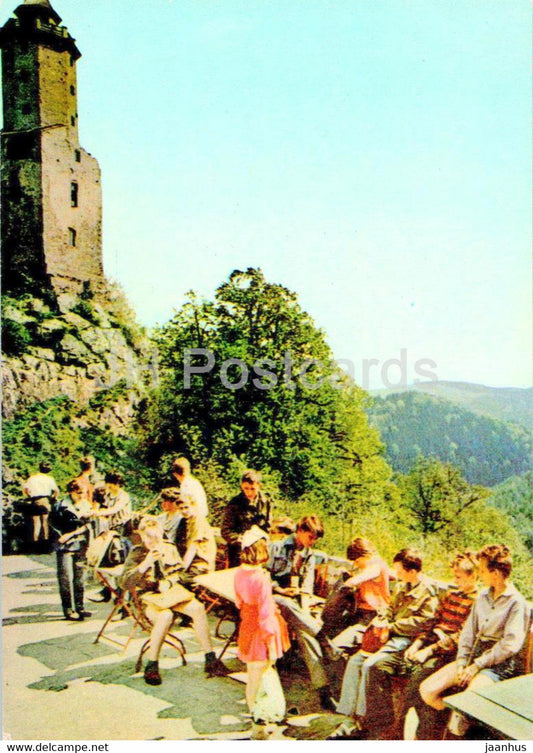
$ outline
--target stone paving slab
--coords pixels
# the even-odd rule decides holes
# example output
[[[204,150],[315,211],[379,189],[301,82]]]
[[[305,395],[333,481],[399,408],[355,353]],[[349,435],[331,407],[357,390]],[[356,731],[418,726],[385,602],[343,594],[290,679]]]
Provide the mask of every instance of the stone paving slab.
[[[190,628],[179,630],[187,649],[187,664],[184,668],[175,652],[164,650],[160,664],[164,684],[154,687],[146,684],[141,673],[135,673],[135,662],[143,637],[134,637],[126,652],[105,641],[94,644],[94,638],[110,609],[110,604],[86,604],[93,617],[83,622],[68,622],[63,619],[58,593],[53,555],[3,557],[2,579],[3,613],[3,738],[17,740],[206,740],[254,739],[258,734],[246,713],[243,684],[229,678],[206,679],[203,670],[203,658]],[[262,739],[324,739],[339,721],[339,716],[321,713],[305,678],[291,672],[283,677],[288,707],[293,713],[288,723],[261,729],[258,736]],[[224,660],[235,673],[245,670],[231,646]],[[130,632],[131,622],[113,624],[111,636],[124,637]],[[215,650],[223,645],[220,640],[215,640]]]

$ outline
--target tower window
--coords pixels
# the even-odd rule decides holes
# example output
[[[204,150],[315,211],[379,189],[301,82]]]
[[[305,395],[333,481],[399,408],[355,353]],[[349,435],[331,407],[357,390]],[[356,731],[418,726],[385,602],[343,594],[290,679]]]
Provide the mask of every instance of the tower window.
[[[75,88],[72,84],[70,87],[70,91],[71,95],[74,95],[75,93]]]
[[[71,125],[74,126],[75,126],[76,122],[76,120],[75,116],[71,116],[70,121],[71,121]]]
[[[74,153],[76,162],[81,162],[81,151],[79,150],[75,150]]]
[[[78,186],[77,182],[72,182],[71,185],[71,206],[74,207],[78,207]]]
[[[77,234],[75,229],[71,228],[68,228],[69,242],[70,246],[76,246],[76,238]]]
[[[72,55],[70,58],[70,66],[73,67],[75,62],[74,58]]]

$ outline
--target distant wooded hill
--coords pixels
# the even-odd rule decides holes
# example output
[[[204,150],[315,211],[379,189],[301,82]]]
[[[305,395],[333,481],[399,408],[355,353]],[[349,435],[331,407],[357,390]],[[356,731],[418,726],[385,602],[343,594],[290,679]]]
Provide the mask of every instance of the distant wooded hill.
[[[448,400],[476,414],[503,421],[511,421],[521,425],[530,431],[533,431],[533,388],[496,388],[463,382],[431,381],[409,386],[373,391],[373,395],[381,397],[408,392],[422,393]]]
[[[494,488],[492,497],[487,500],[496,507],[507,514],[511,519],[515,528],[524,539],[531,552],[533,548],[533,473],[529,472],[522,476],[510,478]]]
[[[533,433],[517,423],[505,422],[474,413],[451,401],[418,392],[411,391],[374,398],[374,404],[368,411],[371,424],[377,428],[386,447],[386,457],[396,471],[406,473],[411,469],[418,456],[435,457],[459,467],[469,482],[486,486],[495,486],[511,476],[522,475],[531,469],[531,456],[533,444]],[[469,392],[465,389],[461,393],[466,396]],[[498,405],[499,398],[492,402]],[[529,390],[516,391],[525,393]]]

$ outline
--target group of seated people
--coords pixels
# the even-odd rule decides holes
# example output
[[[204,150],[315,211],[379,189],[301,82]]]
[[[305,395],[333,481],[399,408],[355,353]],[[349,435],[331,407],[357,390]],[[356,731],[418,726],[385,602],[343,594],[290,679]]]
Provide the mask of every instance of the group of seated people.
[[[286,626],[293,646],[304,662],[321,708],[345,717],[329,739],[402,739],[405,715],[413,707],[418,715],[417,739],[440,739],[448,725],[449,734],[465,735],[465,719],[446,711],[442,696],[456,688],[476,688],[519,673],[518,657],[530,625],[530,608],[511,582],[512,556],[506,545],[486,545],[477,554],[467,551],[454,555],[451,563],[454,585],[446,588],[423,572],[421,555],[408,547],[396,553],[390,569],[371,542],[358,536],[348,546],[346,567],[337,567],[337,579],[326,599],[315,598],[319,564],[326,556],[313,548],[325,531],[319,516],[307,515],[295,525],[288,517],[273,523],[270,499],[262,493],[260,473],[249,469],[241,478],[239,494],[229,501],[222,518],[221,535],[226,543],[226,566],[240,572],[238,583],[251,579],[241,573],[259,566],[268,572],[269,594],[246,618],[248,635],[253,628],[269,648],[261,666],[273,664],[287,648],[280,636],[278,615]],[[60,593],[65,618],[83,620],[91,615],[84,608],[83,570],[89,538],[111,529],[130,542],[118,587],[137,590],[152,626],[143,679],[150,684],[162,683],[157,657],[177,613],[189,618],[205,657],[206,676],[225,676],[229,670],[214,655],[205,608],[195,592],[195,577],[215,570],[216,537],[206,518],[207,502],[201,483],[191,475],[188,460],[178,457],[171,468],[177,485],[165,487],[159,494],[160,514],[134,516],[119,473],[106,474],[104,490],[98,493],[79,477],[68,483],[66,498],[52,502],[50,517],[51,529],[55,531]],[[348,655],[339,701],[335,701],[329,675],[336,675]],[[266,542],[266,554],[260,559],[251,553],[261,536]],[[249,681],[258,684],[257,665],[247,660]],[[404,683],[400,701],[393,704],[397,677]],[[93,601],[111,598],[109,593],[101,592]],[[243,615],[243,600],[238,593],[238,604]],[[276,619],[269,604],[273,597]],[[273,646],[273,634],[278,642],[277,652]],[[478,592],[478,577],[485,588]],[[258,625],[250,627],[250,614]],[[239,650],[245,637],[239,636]]]

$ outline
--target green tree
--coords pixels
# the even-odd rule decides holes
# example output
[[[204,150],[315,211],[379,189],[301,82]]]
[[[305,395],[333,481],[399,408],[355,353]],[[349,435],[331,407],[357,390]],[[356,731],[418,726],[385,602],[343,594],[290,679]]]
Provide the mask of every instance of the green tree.
[[[419,457],[412,471],[408,474],[399,478],[398,483],[404,502],[409,511],[413,528],[425,534],[437,533],[442,531],[453,524],[456,525],[459,517],[468,509],[477,505],[489,496],[489,491],[483,487],[470,485],[463,477],[459,469],[449,464],[444,464],[433,458],[425,458]]]
[[[296,295],[283,286],[267,282],[261,270],[233,271],[228,281],[218,288],[213,302],[201,300],[193,293],[171,322],[156,333],[161,361],[161,386],[147,405],[141,420],[142,439],[150,462],[157,464],[167,452],[186,452],[201,461],[213,460],[226,469],[236,457],[251,465],[268,468],[280,474],[282,491],[292,498],[310,494],[318,495],[330,509],[349,515],[359,499],[382,499],[391,471],[381,456],[382,448],[377,432],[369,428],[364,410],[367,395],[349,381],[335,363],[323,333],[300,307]],[[213,369],[187,380],[184,376],[184,360],[189,349],[206,349],[214,359]],[[205,366],[208,357],[205,353],[189,356],[192,367]]]
[[[516,530],[524,537],[526,545],[533,551],[533,472],[528,472],[522,476],[510,478],[493,489],[490,503],[510,517]]]

